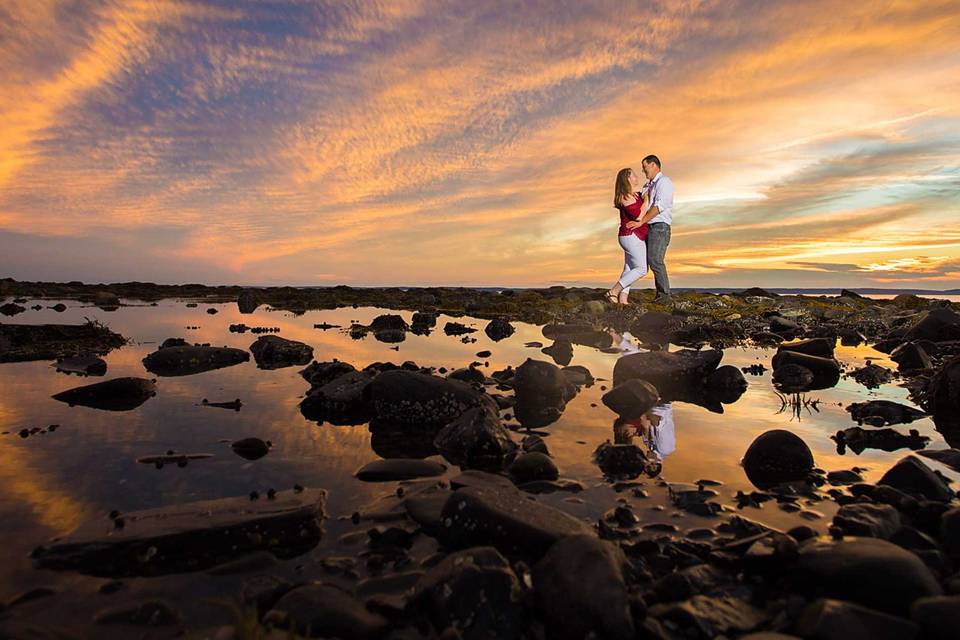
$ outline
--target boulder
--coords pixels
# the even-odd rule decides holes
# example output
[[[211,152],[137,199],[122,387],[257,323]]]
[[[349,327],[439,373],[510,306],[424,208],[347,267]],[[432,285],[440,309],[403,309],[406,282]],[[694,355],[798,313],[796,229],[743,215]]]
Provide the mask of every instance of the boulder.
[[[516,450],[516,446],[510,437],[509,433],[502,425],[499,414],[484,407],[476,407],[466,411],[438,432],[434,441],[435,448],[450,462],[464,468],[473,468],[499,470],[508,456],[512,455]]]
[[[260,304],[259,295],[257,291],[249,289],[244,289],[239,294],[237,300],[238,311],[242,314],[249,314],[254,312]]]
[[[925,392],[926,406],[932,415],[938,429],[948,438],[948,442],[958,440],[957,436],[960,432],[960,356],[955,356],[943,364],[927,385]],[[958,446],[951,442],[951,446]]]
[[[380,419],[398,425],[437,431],[470,409],[482,405],[495,406],[495,402],[484,393],[461,381],[442,378],[424,373],[401,370],[391,370],[378,374],[368,388],[368,395],[374,415]]]
[[[943,477],[935,473],[917,457],[910,455],[902,459],[887,471],[876,484],[881,485],[888,485],[907,494],[915,496],[921,496],[930,500],[949,502],[956,496]]]
[[[910,618],[922,629],[922,638],[930,640],[951,640],[955,638],[960,627],[960,595],[951,595],[917,599],[913,604],[910,611]]]
[[[606,441],[597,447],[593,455],[594,461],[605,475],[612,478],[621,477],[637,477],[648,469],[649,462],[643,449],[635,444],[616,444]]]
[[[761,490],[778,484],[804,479],[814,466],[814,459],[811,451],[803,440],[791,432],[777,429],[765,432],[756,438],[751,444],[744,455],[742,463],[748,479]]]
[[[264,617],[265,623],[310,637],[329,638],[355,638],[359,640],[371,640],[381,637],[389,624],[382,616],[371,612],[357,599],[336,587],[322,584],[306,584],[285,593]]]
[[[567,378],[559,368],[551,363],[529,358],[518,367],[511,381],[516,396],[515,416],[526,427],[539,427],[552,423],[562,414],[567,402],[577,394],[577,388]]]
[[[169,377],[191,375],[234,365],[249,361],[250,355],[247,351],[230,347],[194,346],[178,346],[160,349],[150,354],[143,359],[143,364],[147,370],[159,376]]]
[[[270,445],[265,441],[259,438],[253,437],[249,437],[232,442],[231,447],[234,452],[241,457],[248,460],[255,460],[263,457],[269,453]]]
[[[778,349],[778,353],[784,351],[790,351],[830,359],[834,358],[834,340],[826,338],[813,338],[787,343],[781,343]]]
[[[774,333],[781,334],[793,334],[800,330],[799,324],[795,321],[791,319],[776,315],[769,317],[769,330]]]
[[[304,365],[310,362],[313,356],[313,347],[302,342],[287,339],[273,335],[265,335],[258,338],[249,348],[253,354],[259,369],[266,369],[270,370],[297,365]]]
[[[307,367],[299,372],[302,377],[311,384],[311,387],[318,388],[347,373],[356,371],[355,367],[348,363],[334,360],[327,362],[313,362]]]
[[[804,367],[812,372],[814,379],[811,389],[820,389],[833,387],[837,384],[841,371],[839,363],[833,359],[810,355],[793,351],[780,351],[774,356],[772,364],[774,371],[788,364],[796,364]]]
[[[70,356],[58,359],[56,365],[57,371],[65,373],[74,373],[79,375],[96,376],[100,376],[105,375],[107,368],[107,363],[100,357],[93,355],[80,355],[78,356]]]
[[[656,388],[647,381],[638,379],[630,379],[614,387],[602,396],[602,403],[627,421],[637,419],[658,404],[659,394]]]
[[[485,334],[492,340],[496,341],[500,341],[509,337],[515,332],[515,328],[507,321],[502,319],[494,319],[488,323],[484,330]]]
[[[619,358],[615,364],[613,376],[615,385],[634,378],[645,380],[655,386],[665,400],[670,398],[673,394],[702,386],[707,377],[718,367],[723,355],[721,350],[707,350],[699,351],[684,349],[674,352],[661,351],[632,353]]]
[[[630,327],[630,331],[633,335],[659,342],[667,338],[680,328],[682,322],[680,318],[667,313],[656,311],[650,311],[639,317]]]
[[[811,389],[814,383],[815,377],[812,371],[806,367],[798,364],[786,364],[774,370],[772,380],[775,386],[780,390],[786,393],[794,393],[803,392]]]
[[[353,370],[339,376],[319,387],[314,387],[300,403],[300,411],[307,419],[319,422],[329,422],[336,425],[354,425],[368,422],[373,416],[372,408],[368,400],[367,391],[375,377],[366,371]]]
[[[134,409],[145,403],[148,399],[156,395],[156,386],[153,381],[141,378],[131,377],[122,377],[70,389],[53,395],[53,399],[66,403],[72,406],[78,405],[98,409],[112,411],[126,411]]]
[[[925,339],[935,342],[939,342],[955,340],[960,340],[960,315],[948,308],[934,308],[921,314],[919,318],[908,330],[903,337],[904,341],[909,341]]]
[[[99,291],[94,293],[92,301],[94,305],[106,309],[117,308],[120,304],[119,298],[115,293],[108,291]]]
[[[0,323],[0,362],[19,362],[37,360],[51,360],[74,355],[78,352],[94,355],[103,355],[115,348],[126,344],[127,339],[98,323],[88,322],[80,325],[46,324],[40,325],[8,324]]]
[[[407,331],[409,328],[405,320],[400,315],[394,314],[384,314],[376,316],[368,327],[374,332],[391,331]]]
[[[841,507],[835,515],[833,521],[834,525],[841,528],[845,535],[849,535],[874,538],[889,539],[901,528],[901,520],[899,512],[892,506],[884,504],[858,503],[851,503]]]
[[[520,484],[542,480],[554,481],[558,479],[559,473],[557,465],[547,454],[535,451],[523,453],[516,457],[510,465],[508,471],[515,483]]]
[[[793,631],[804,638],[815,638],[819,640],[910,640],[917,637],[919,630],[917,625],[903,618],[864,607],[853,603],[830,599],[819,599],[806,607],[801,613],[795,624]]]
[[[914,371],[933,368],[933,364],[928,354],[920,345],[915,342],[907,342],[894,349],[890,354],[890,359],[897,363],[898,369],[903,372],[910,371]]]
[[[706,379],[706,390],[713,397],[726,404],[730,404],[737,401],[748,388],[748,383],[740,369],[732,365],[724,365],[715,370]]]

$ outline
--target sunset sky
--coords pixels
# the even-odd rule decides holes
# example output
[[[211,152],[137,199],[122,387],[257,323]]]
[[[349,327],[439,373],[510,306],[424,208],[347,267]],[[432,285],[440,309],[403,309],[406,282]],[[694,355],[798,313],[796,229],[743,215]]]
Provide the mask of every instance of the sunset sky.
[[[623,267],[612,195],[615,172],[656,152],[676,187],[673,240],[666,258],[676,287],[960,287],[960,0],[862,1],[663,0],[658,2],[546,1],[391,1],[5,0],[0,1],[0,275],[30,280],[147,281],[168,283],[334,285],[610,285]]]

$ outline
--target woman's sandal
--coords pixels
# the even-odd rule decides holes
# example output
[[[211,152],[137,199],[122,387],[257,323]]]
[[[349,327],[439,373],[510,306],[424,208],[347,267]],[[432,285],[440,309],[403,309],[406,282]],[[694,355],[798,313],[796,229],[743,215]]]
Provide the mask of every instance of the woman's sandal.
[[[618,307],[622,307],[622,303],[619,300],[619,295],[615,294],[611,291],[607,291],[604,297],[612,304],[618,305]]]

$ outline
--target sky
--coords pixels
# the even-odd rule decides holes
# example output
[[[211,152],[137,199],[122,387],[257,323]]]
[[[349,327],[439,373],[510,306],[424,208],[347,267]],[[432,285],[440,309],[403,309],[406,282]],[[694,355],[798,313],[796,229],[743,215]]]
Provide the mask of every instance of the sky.
[[[674,225],[667,261],[674,287],[873,287],[947,289],[960,287],[960,15],[960,0],[862,1],[669,0],[642,2],[578,0],[521,1],[91,0],[3,0],[0,4],[0,276],[28,280],[284,285],[610,286],[620,274],[624,256],[617,243],[618,214],[611,204],[616,173],[653,153],[675,185]]]

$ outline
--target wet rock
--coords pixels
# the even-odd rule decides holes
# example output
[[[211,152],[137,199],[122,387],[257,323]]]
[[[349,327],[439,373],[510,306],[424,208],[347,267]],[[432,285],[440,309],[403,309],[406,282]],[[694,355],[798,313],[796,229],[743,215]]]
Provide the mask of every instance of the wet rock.
[[[376,460],[366,464],[354,473],[357,478],[364,481],[373,482],[393,481],[440,476],[446,471],[446,466],[435,461],[415,459],[389,459],[387,460]]]
[[[649,462],[643,449],[633,444],[614,444],[607,441],[598,446],[593,455],[594,461],[605,474],[610,477],[636,477],[645,472],[648,467]]]
[[[921,346],[914,342],[909,342],[899,346],[890,353],[890,359],[896,362],[900,371],[913,371],[933,368],[933,364],[928,354]]]
[[[800,328],[799,324],[795,321],[788,318],[774,315],[769,318],[769,330],[774,333],[781,334],[792,334],[797,332]]]
[[[67,308],[65,304],[61,303],[57,303],[51,307],[50,308],[59,313],[60,313],[64,312]]]
[[[81,355],[57,359],[56,370],[62,372],[90,376],[100,376],[105,375],[107,368],[107,364],[103,359],[93,355]]]
[[[482,405],[496,406],[492,399],[462,381],[445,379],[422,373],[399,370],[381,372],[369,385],[368,394],[374,414],[381,419],[395,424],[437,430],[456,419],[469,409]]]
[[[509,337],[515,332],[515,328],[508,322],[502,319],[494,319],[489,322],[485,328],[484,331],[489,338],[495,341],[500,341]]]
[[[53,399],[66,403],[72,406],[76,405],[111,411],[127,411],[137,408],[156,394],[156,386],[153,381],[141,378],[129,377],[123,377],[74,388],[52,395]]]
[[[914,456],[906,456],[886,472],[879,481],[878,485],[888,485],[909,495],[922,496],[930,500],[948,502],[956,496],[943,477],[935,473],[919,459]]]
[[[433,428],[424,430],[412,428],[408,425],[400,425],[374,418],[369,421],[370,443],[372,451],[377,455],[384,459],[412,458],[423,459],[440,454],[434,445],[435,435]]]
[[[658,404],[659,394],[656,388],[647,381],[638,379],[630,379],[616,386],[602,396],[602,403],[627,421],[637,419]]]
[[[904,341],[911,341],[924,339],[936,342],[955,340],[960,340],[960,315],[951,309],[943,308],[934,308],[923,313],[904,335]]]
[[[932,450],[918,451],[918,455],[935,460],[947,466],[955,471],[960,472],[960,450],[951,448],[952,449]]]
[[[936,579],[927,567],[915,554],[887,541],[871,538],[846,538],[840,541],[821,538],[807,541],[801,547],[797,562],[785,577],[803,594],[813,597],[825,597],[854,602],[870,608],[898,615],[906,615],[912,603],[919,598],[941,595],[942,591]]]
[[[243,314],[249,314],[254,312],[260,304],[259,295],[255,290],[245,289],[239,293],[237,300],[238,311]]]
[[[415,585],[410,595],[410,609],[425,614],[438,633],[448,629],[455,630],[457,637],[465,639],[520,638],[526,625],[521,585],[507,560],[493,547],[480,546],[453,553],[429,570]]]
[[[577,386],[592,385],[595,381],[593,376],[587,368],[579,365],[575,365],[571,366],[564,366],[561,370],[568,381]]]
[[[938,428],[952,446],[960,446],[954,442],[960,442],[960,356],[956,356],[949,360],[941,367],[930,381],[926,389],[926,406],[931,413]]]
[[[732,596],[716,596],[697,595],[683,602],[671,604],[657,604],[650,608],[648,615],[662,621],[669,621],[675,626],[687,629],[692,637],[705,639],[733,633],[742,633],[756,628],[766,620],[764,613],[748,603]]]
[[[634,627],[629,598],[626,589],[626,575],[629,565],[621,549],[614,544],[586,535],[577,535],[562,539],[554,545],[533,569],[532,577],[536,603],[546,627],[548,637],[561,639],[578,640],[591,636],[628,639],[634,637]]]
[[[839,471],[832,471],[827,474],[827,480],[832,485],[848,485],[858,483],[863,481],[863,477],[858,472],[851,470],[841,470]]]
[[[201,501],[120,514],[116,519],[102,517],[83,524],[76,531],[34,551],[32,557],[37,568],[78,571],[89,575],[113,577],[162,575],[206,569],[257,550],[267,550],[280,557],[291,557],[315,546],[321,536],[320,521],[324,516],[325,491],[318,489],[280,491],[271,499],[252,500],[247,496]],[[115,524],[121,518],[123,526]]]
[[[256,460],[265,456],[270,450],[270,445],[262,439],[254,437],[250,437],[234,441],[231,445],[232,450],[239,456],[248,460]]]
[[[883,425],[909,423],[926,416],[924,412],[906,405],[886,400],[873,400],[868,402],[854,403],[847,406],[846,410],[850,413],[852,418],[860,423],[866,421],[870,418],[877,417],[881,419]]]
[[[384,314],[376,316],[368,327],[374,332],[389,331],[407,331],[409,328],[405,320],[400,315],[394,314]]]
[[[485,407],[477,407],[468,410],[445,427],[438,433],[434,441],[436,447],[448,461],[462,467],[499,470],[503,465],[506,458],[515,452],[516,446],[503,426],[498,414]]]
[[[482,371],[472,366],[457,369],[448,374],[448,378],[465,382],[483,384],[486,379],[486,377]]]
[[[411,321],[412,328],[428,329],[436,326],[437,320],[437,313],[430,311],[418,311],[413,314]]]
[[[521,449],[525,452],[539,452],[549,456],[549,451],[546,443],[544,439],[537,435],[529,435],[524,437],[521,443]]]
[[[178,346],[163,348],[150,354],[143,359],[143,364],[147,370],[159,376],[182,376],[195,374],[231,366],[249,361],[250,355],[247,351],[229,347],[195,346]]]
[[[776,376],[776,370],[788,364],[795,364],[805,367],[813,373],[814,379],[811,389],[829,388],[836,385],[839,380],[840,372],[840,366],[836,360],[792,351],[780,351],[774,356],[772,364]]]
[[[37,360],[51,360],[75,355],[79,352],[95,355],[102,355],[128,342],[124,337],[95,322],[89,322],[81,325],[63,325],[55,324],[33,325],[9,324],[0,323],[0,362],[17,362]]]
[[[181,623],[181,616],[167,603],[157,600],[152,600],[144,602],[127,604],[102,610],[94,615],[94,623],[103,625],[118,624],[138,626],[167,626]]]
[[[866,430],[860,427],[852,427],[839,431],[831,437],[837,444],[838,453],[844,454],[847,447],[858,455],[867,449],[875,449],[891,452],[906,448],[914,450],[923,449],[931,438],[919,434],[917,430],[911,430],[909,435],[904,435],[893,429]]]
[[[164,349],[172,347],[190,346],[184,338],[178,337],[171,337],[165,339],[160,345],[157,349]]]
[[[813,385],[815,377],[812,371],[802,365],[796,364],[786,364],[774,370],[772,378],[774,385],[779,389],[787,393],[794,393],[809,390]]]
[[[667,313],[656,311],[650,311],[641,316],[631,325],[630,330],[632,334],[645,339],[651,339],[656,342],[658,342],[672,335],[676,330],[680,328],[681,319],[677,317]]]
[[[873,389],[877,388],[881,385],[891,382],[894,378],[894,374],[891,370],[872,363],[869,363],[863,367],[855,369],[850,374],[856,381],[869,389]]]
[[[565,408],[567,402],[576,395],[577,389],[575,385],[571,384],[559,368],[550,363],[529,358],[518,367],[511,381],[517,401],[515,408],[515,414],[522,425],[535,428],[549,424],[557,420]]]
[[[463,548],[481,544],[490,544],[506,555],[515,554],[538,560],[554,542],[571,535],[593,535],[593,529],[583,522],[557,509],[528,498],[516,489],[500,489],[495,491],[477,487],[464,487],[454,492],[443,507],[444,529],[442,537],[445,543],[456,548]]]
[[[762,490],[779,484],[803,479],[813,469],[814,461],[812,453],[804,441],[791,432],[784,430],[770,430],[757,437],[752,443],[744,455],[742,463],[747,476],[754,485]]]
[[[444,333],[447,335],[461,335],[476,332],[477,328],[468,327],[458,322],[447,322],[444,327]]]
[[[367,391],[374,378],[369,372],[353,370],[338,376],[319,387],[314,387],[300,403],[300,411],[307,419],[319,422],[327,422],[337,425],[354,425],[368,422],[374,414],[368,400]],[[320,380],[325,379],[328,375],[318,373]]]
[[[538,452],[530,452],[519,455],[510,465],[508,471],[515,483],[520,484],[543,480],[554,481],[559,477],[559,471],[556,464],[548,455]]]
[[[901,520],[899,512],[894,508],[885,504],[853,503],[842,506],[834,517],[833,524],[841,528],[845,535],[850,535],[875,538],[888,539],[901,527]]]
[[[332,637],[370,640],[380,637],[387,628],[387,619],[367,610],[363,604],[348,594],[333,586],[317,584],[309,584],[293,589],[282,596],[264,618],[264,622],[280,628],[290,629],[308,637],[328,638]]]
[[[922,637],[931,640],[949,640],[956,637],[957,631],[960,627],[960,595],[952,595],[918,599],[913,603],[910,614],[912,621],[919,625],[922,631]]]
[[[697,351],[684,349],[674,352],[659,351],[651,352],[640,352],[623,356],[615,364],[613,376],[615,385],[630,379],[638,378],[652,383],[664,398],[669,398],[671,394],[701,386],[709,375],[717,368],[722,358],[722,351],[716,350]]]
[[[826,338],[813,338],[782,344],[778,348],[778,353],[784,351],[790,351],[830,359],[834,359],[834,340]]]
[[[940,538],[945,552],[952,558],[956,560],[960,558],[960,507],[955,507],[943,513],[941,517],[940,528]]]
[[[313,347],[302,342],[287,339],[273,335],[265,335],[258,338],[249,348],[253,354],[258,368],[270,370],[297,365],[304,365],[310,362],[313,356]]]
[[[771,292],[759,287],[751,287],[741,291],[732,293],[731,295],[744,298],[749,297],[779,298],[779,294]]]
[[[458,489],[462,487],[473,487],[495,491],[502,490],[513,491],[515,487],[511,480],[505,476],[478,470],[468,469],[451,479],[450,484],[453,489]]]
[[[541,352],[550,356],[557,365],[562,366],[569,365],[573,357],[573,347],[571,342],[563,339],[558,339],[551,345],[542,349]]]
[[[324,362],[313,362],[304,369],[299,372],[302,377],[311,384],[311,387],[319,388],[344,374],[356,371],[355,367],[348,363],[335,360]]]
[[[117,308],[120,304],[119,298],[115,293],[107,291],[101,291],[94,293],[92,303],[96,306],[106,309]]]
[[[891,615],[851,603],[830,599],[820,599],[807,606],[800,615],[794,627],[794,632],[805,638],[815,638],[819,640],[905,640],[917,637],[919,630],[916,624],[897,616]]]

